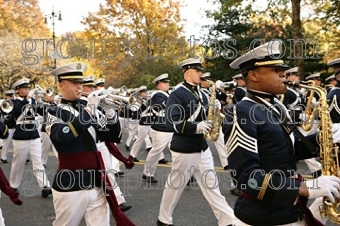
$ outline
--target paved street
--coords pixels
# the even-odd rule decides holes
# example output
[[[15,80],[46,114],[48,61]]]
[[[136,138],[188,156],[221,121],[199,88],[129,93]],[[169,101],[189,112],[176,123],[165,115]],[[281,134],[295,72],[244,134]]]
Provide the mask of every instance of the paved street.
[[[121,167],[127,174],[123,177],[118,178],[121,190],[126,196],[126,202],[134,207],[125,214],[138,226],[149,226],[156,225],[157,217],[162,194],[162,190],[167,176],[170,171],[170,165],[159,165],[159,184],[151,185],[141,179],[143,167],[143,163],[137,163],[133,170],[128,171]],[[21,207],[13,204],[6,195],[2,194],[0,205],[7,226],[44,226],[51,225],[54,218],[54,213],[52,197],[44,199],[37,188],[37,183],[31,176],[31,163],[26,166],[27,172],[25,179],[20,188],[21,198],[24,203]],[[177,226],[196,226],[217,225],[217,222],[206,200],[205,200],[196,183],[193,183],[191,187],[187,185],[174,213],[174,224]],[[229,174],[222,170],[214,145],[210,145],[214,156],[217,173],[220,180],[220,186],[222,194],[226,197],[227,202],[233,207],[237,196],[230,195]],[[57,168],[57,160],[52,152],[47,165],[48,178],[52,181],[53,175]],[[9,164],[0,164],[8,178],[9,177],[10,169],[10,162]],[[123,134],[123,139],[119,146],[125,156],[129,155],[123,146],[127,134]],[[139,159],[145,159],[147,152],[142,149]],[[169,150],[165,150],[166,159],[171,160]],[[301,161],[298,166],[305,169],[305,164]],[[10,152],[8,161],[12,161],[12,152]],[[115,225],[113,217],[111,217],[111,225]],[[81,226],[86,225],[83,221]],[[328,226],[334,225],[329,223]]]

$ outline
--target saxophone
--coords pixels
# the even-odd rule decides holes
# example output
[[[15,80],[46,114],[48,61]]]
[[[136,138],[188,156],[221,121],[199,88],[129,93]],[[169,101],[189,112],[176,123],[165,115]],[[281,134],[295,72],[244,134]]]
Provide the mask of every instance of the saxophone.
[[[320,159],[322,166],[322,175],[333,175],[339,177],[340,175],[339,169],[338,150],[338,146],[333,143],[332,131],[331,130],[332,126],[332,122],[330,116],[328,108],[327,99],[327,95],[325,91],[320,87],[305,85],[299,83],[293,82],[285,82],[287,85],[296,87],[309,89],[315,92],[320,96],[319,103],[317,106],[320,118],[320,131],[319,135],[320,151]],[[328,217],[330,221],[336,224],[340,225],[340,213],[338,209],[340,202],[339,198],[335,198],[335,203],[330,202],[327,198],[323,198],[323,205],[319,206],[319,209],[321,217]]]
[[[206,80],[208,81],[211,87],[211,94],[209,100],[209,105],[208,110],[207,121],[210,123],[212,123],[212,127],[210,131],[208,133],[204,134],[205,139],[209,141],[216,141],[219,137],[221,124],[223,120],[223,118],[219,110],[215,108],[216,92],[215,93],[216,87],[216,86],[214,82],[210,80]]]
[[[314,108],[312,100],[313,100],[315,90],[314,89],[310,89],[310,95],[309,95],[307,100],[306,107],[305,111],[306,119],[304,119],[301,125],[301,127],[304,131],[308,132],[309,131],[313,128],[313,122],[315,118],[317,112],[317,108]],[[307,87],[315,87],[315,82],[311,80],[307,82]],[[302,83],[301,86],[302,87],[303,87]]]

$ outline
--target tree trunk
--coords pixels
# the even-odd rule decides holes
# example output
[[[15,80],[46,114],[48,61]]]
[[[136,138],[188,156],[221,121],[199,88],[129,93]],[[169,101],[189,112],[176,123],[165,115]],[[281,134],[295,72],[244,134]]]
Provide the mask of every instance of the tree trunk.
[[[293,53],[296,57],[294,60],[294,65],[298,67],[301,80],[303,80],[305,76],[304,73],[304,69],[303,67],[304,63],[303,58],[305,54],[304,51],[305,47],[304,46],[304,42],[300,42],[296,40],[303,40],[302,33],[301,22],[300,15],[301,5],[300,7],[301,0],[291,0],[292,4],[292,34],[293,38],[296,42],[295,46],[295,50],[290,50],[295,52]]]

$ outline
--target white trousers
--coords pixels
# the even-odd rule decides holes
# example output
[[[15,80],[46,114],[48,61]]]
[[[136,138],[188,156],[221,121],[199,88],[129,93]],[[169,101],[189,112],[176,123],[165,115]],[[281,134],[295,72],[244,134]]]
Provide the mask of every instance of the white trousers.
[[[213,158],[209,148],[203,152],[186,154],[171,151],[172,157],[172,165],[171,172],[167,179],[160,206],[160,210],[158,219],[162,222],[168,224],[172,224],[173,222],[172,214],[185,187],[191,176],[193,174],[205,198],[208,202],[214,214],[218,221],[218,226],[225,226],[233,223],[235,217],[232,209],[228,204],[222,195],[218,186],[219,182],[214,169]]]
[[[149,125],[138,125],[137,130],[137,139],[134,143],[130,152],[130,155],[133,157],[137,157],[139,153],[143,146],[145,138],[148,137],[149,132],[151,128],[151,126]]]
[[[56,217],[56,218],[53,222],[53,226],[79,226],[80,222],[84,218],[87,226],[110,226],[110,213],[107,201],[102,189],[103,188],[96,188],[89,190],[84,190],[69,192],[59,192],[53,189],[52,188],[53,197],[53,201]]]
[[[228,165],[227,153],[226,151],[224,139],[224,135],[222,131],[222,126],[220,129],[219,137],[214,143],[215,147],[217,151],[217,153],[219,157],[222,167],[224,167]]]
[[[7,160],[8,151],[13,148],[12,139],[14,131],[13,127],[12,129],[8,129],[8,137],[5,139],[3,139],[3,145],[1,153],[1,159],[6,160]]]
[[[3,218],[1,207],[0,210],[0,226],[5,226],[5,222],[4,217]]]
[[[118,172],[116,170],[112,168],[112,160],[111,155],[106,145],[105,146],[105,142],[100,142],[96,144],[98,151],[100,151],[102,156],[106,171],[108,172],[108,176],[111,184],[114,188],[114,192],[117,199],[118,204],[120,204],[125,203],[125,199],[121,191],[117,182],[116,182],[114,173]]]
[[[33,172],[36,178],[40,188],[47,187],[51,187],[47,177],[43,166],[41,160],[41,142],[40,138],[30,140],[13,140],[13,157],[10,174],[10,186],[13,188],[17,188],[21,185],[21,181],[25,172],[25,163],[27,159],[29,153],[32,162]]]
[[[127,137],[125,145],[129,147],[130,147],[131,144],[133,140],[137,133],[138,123],[136,120],[129,120],[129,122],[128,137]]]
[[[306,226],[306,224],[305,220],[301,220],[303,221],[298,221],[293,223],[281,225],[278,226]],[[237,218],[236,217],[234,225],[235,224],[237,226],[252,226],[243,222]]]
[[[144,169],[143,173],[147,176],[154,176],[155,170],[156,172],[158,162],[159,160],[164,158],[164,154],[163,151],[166,146],[170,147],[170,142],[172,138],[173,134],[174,133],[166,132],[162,132],[151,129],[150,134],[152,141],[153,145],[151,150],[149,152],[145,161]]]
[[[46,164],[48,160],[50,151],[53,151],[53,145],[48,134],[45,132],[41,132],[40,135],[41,133],[42,149],[42,153],[41,157],[42,161],[42,164]]]

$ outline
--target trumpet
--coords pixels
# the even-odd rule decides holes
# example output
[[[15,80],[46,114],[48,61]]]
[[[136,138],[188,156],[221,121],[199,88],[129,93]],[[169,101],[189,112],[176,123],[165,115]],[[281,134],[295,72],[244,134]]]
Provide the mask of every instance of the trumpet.
[[[12,111],[14,106],[12,101],[8,100],[4,100],[3,102],[2,100],[0,107],[1,111],[2,111],[7,114],[8,114]]]
[[[224,82],[220,83],[218,88],[223,89],[221,90],[227,91],[231,90],[237,87],[237,82],[233,80],[234,81]]]
[[[124,85],[119,88],[115,88],[117,89],[110,87],[107,89],[107,93],[109,93],[115,95],[126,96],[128,94],[128,90],[126,86]]]
[[[33,91],[33,95],[37,98],[39,97],[43,98],[46,95],[50,97],[53,96],[54,90],[53,88],[48,88],[45,90],[41,87],[39,85],[35,85],[35,89],[33,90],[31,91]]]

